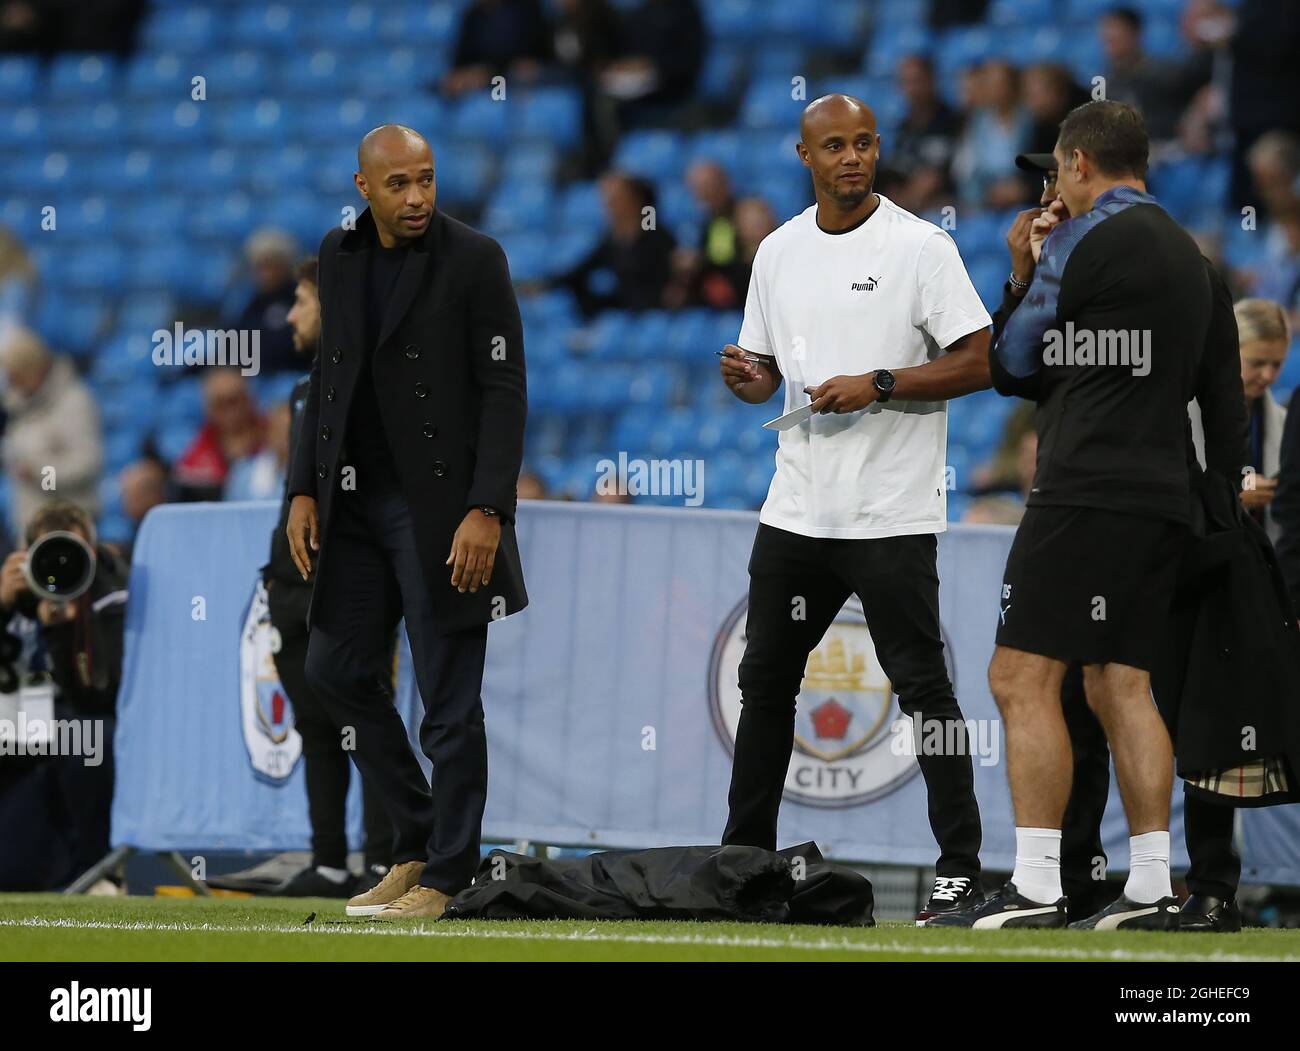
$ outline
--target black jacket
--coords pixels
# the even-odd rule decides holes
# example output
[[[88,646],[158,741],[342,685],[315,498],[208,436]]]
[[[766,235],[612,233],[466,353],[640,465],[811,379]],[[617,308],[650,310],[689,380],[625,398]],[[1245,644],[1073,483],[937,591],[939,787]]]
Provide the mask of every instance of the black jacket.
[[[485,623],[521,609],[528,603],[514,526],[517,480],[522,462],[526,406],[526,382],[522,326],[504,251],[494,240],[435,210],[426,232],[412,244],[390,300],[372,362],[375,385],[382,393],[383,427],[402,488],[410,506],[424,575],[443,632]],[[341,481],[349,409],[365,353],[364,295],[374,223],[368,208],[351,231],[335,227],[324,237],[319,254],[321,339],[302,416],[302,436],[289,472],[288,495],[308,494],[318,500],[322,545],[313,577],[332,573],[329,538],[333,496]],[[452,589],[447,561],[455,532],[470,508],[487,505],[499,511],[502,527],[491,584],[473,593]]]
[[[874,926],[872,885],[866,877],[850,869],[824,861],[815,843],[807,843],[775,852],[748,846],[677,846],[634,851],[599,852],[581,858],[543,859],[494,850],[484,859],[472,885],[451,899],[443,916],[447,919],[641,919],[717,920]]]
[[[279,518],[271,538],[270,557],[268,563],[262,567],[262,577],[265,582],[275,581],[279,584],[311,587],[309,583],[304,581],[293,562],[287,534],[287,526],[291,497],[289,493],[290,479],[286,477]],[[292,389],[289,400],[291,414],[288,443],[288,462],[292,464],[300,443],[303,411],[309,391],[311,377],[303,376]]]
[[[1285,759],[1292,793],[1232,802],[1236,805],[1259,806],[1300,800],[1300,632],[1268,535],[1243,508],[1235,485],[1211,471],[1195,478],[1191,539],[1180,565],[1178,593],[1171,613],[1171,645],[1166,649],[1165,662],[1153,671],[1153,693],[1173,739],[1178,775],[1183,777],[1238,767],[1248,762],[1281,756]],[[1207,794],[1203,797],[1218,802],[1230,802],[1220,795]]]
[[[1031,287],[992,344],[990,366],[996,390],[1036,400],[1037,464],[1028,504],[1090,507],[1186,522],[1188,517],[1187,404],[1195,393],[1200,358],[1206,341],[1213,299],[1203,258],[1192,238],[1147,194],[1123,185],[1102,194],[1090,211],[1059,224],[1045,243]],[[1088,338],[1095,354],[1105,345],[1112,360],[1122,348],[1126,364],[1100,364],[1086,357]]]

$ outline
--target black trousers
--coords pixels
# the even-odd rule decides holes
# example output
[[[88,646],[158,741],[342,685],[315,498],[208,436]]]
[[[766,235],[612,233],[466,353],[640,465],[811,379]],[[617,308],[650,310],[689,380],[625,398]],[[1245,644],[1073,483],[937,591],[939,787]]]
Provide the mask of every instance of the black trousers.
[[[776,848],[778,812],[793,745],[796,702],[807,660],[851,594],[859,597],[878,658],[906,715],[945,723],[945,739],[958,743],[957,754],[918,756],[929,797],[929,822],[940,849],[937,875],[978,877],[981,828],[965,725],[946,670],[940,629],[935,535],[927,534],[864,540],[816,539],[760,524],[752,550],[745,652],[738,671],[743,708],[737,731],[729,802],[730,812],[722,843]],[[803,598],[803,620],[792,617],[795,600]]]
[[[345,815],[351,765],[340,732],[307,679],[305,666],[308,644],[306,617],[312,589],[302,585],[273,579],[268,584],[268,606],[272,624],[280,636],[280,648],[273,656],[282,686],[293,707],[295,724],[303,740],[303,758],[309,816],[312,830],[312,865],[344,869],[348,866]],[[368,780],[361,778],[363,813],[363,853],[365,866],[392,864],[392,821],[378,794]]]
[[[1104,877],[1106,857],[1101,840],[1101,825],[1110,786],[1110,753],[1102,725],[1086,704],[1080,665],[1070,665],[1062,686],[1062,703],[1072,745],[1074,781],[1063,824],[1061,867],[1063,889],[1069,900],[1071,917],[1090,915],[1103,906],[1104,889],[1098,877]],[[1190,863],[1187,880],[1190,893],[1214,896],[1225,900],[1235,898],[1240,878],[1241,863],[1233,841],[1235,808],[1208,802],[1184,791],[1184,832]]]
[[[393,863],[425,860],[421,883],[452,895],[470,884],[478,863],[487,781],[487,752],[481,694],[487,635],[487,625],[450,633],[440,633],[416,548],[414,529],[407,501],[399,490],[345,491],[337,492],[334,519],[329,525],[329,571],[317,584],[306,664],[307,676],[336,726],[355,730],[352,757],[365,780],[374,786],[392,818],[394,833]],[[415,678],[425,710],[419,733],[421,747],[432,763],[432,784],[426,779],[412,749],[404,724],[392,702],[391,635],[404,616],[411,648]]]

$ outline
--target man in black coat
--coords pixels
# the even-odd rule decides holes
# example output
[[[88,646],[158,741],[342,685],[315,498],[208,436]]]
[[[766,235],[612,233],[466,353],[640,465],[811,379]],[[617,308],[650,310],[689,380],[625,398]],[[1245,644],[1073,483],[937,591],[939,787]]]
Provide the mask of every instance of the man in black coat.
[[[380,885],[348,902],[348,914],[437,918],[450,897],[469,884],[476,869],[486,789],[486,744],[480,693],[489,623],[527,605],[514,523],[516,484],[522,460],[526,397],[522,327],[504,252],[494,241],[435,210],[434,160],[428,143],[410,128],[387,124],[369,133],[360,144],[355,184],[370,206],[354,223],[327,233],[319,250],[321,344],[303,413],[303,435],[290,469],[288,534],[295,563],[305,578],[315,573],[306,673],[337,723],[362,775],[377,788],[394,820],[394,865]],[[391,699],[388,637],[403,616],[425,713],[418,737],[433,766],[432,785],[425,779]]]

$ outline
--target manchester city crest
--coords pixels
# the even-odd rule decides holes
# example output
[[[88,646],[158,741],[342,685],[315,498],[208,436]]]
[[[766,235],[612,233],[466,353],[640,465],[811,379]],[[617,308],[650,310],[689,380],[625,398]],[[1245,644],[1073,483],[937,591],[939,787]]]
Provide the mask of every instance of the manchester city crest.
[[[911,721],[899,711],[891,684],[879,662],[858,598],[850,598],[808,658],[797,702],[794,746],[785,784],[785,797],[807,804],[829,807],[850,806],[870,802],[896,790],[920,771],[912,749],[891,748],[892,738],[904,733],[911,740]],[[715,642],[710,670],[709,691],[715,726],[727,750],[732,752],[742,707],[737,675],[745,644],[744,630],[747,601],[742,601],[729,615]]]
[[[253,768],[260,777],[275,782],[282,782],[288,778],[302,751],[302,739],[294,725],[292,708],[284,692],[274,661],[274,654],[278,646],[278,633],[271,622],[264,583],[259,579],[246,615],[240,641],[240,704],[243,735]]]

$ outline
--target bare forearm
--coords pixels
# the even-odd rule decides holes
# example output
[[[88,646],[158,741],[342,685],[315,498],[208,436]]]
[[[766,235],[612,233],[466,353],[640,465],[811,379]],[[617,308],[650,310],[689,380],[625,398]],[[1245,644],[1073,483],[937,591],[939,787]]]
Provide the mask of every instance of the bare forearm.
[[[924,365],[895,370],[896,384],[892,399],[905,400],[941,401],[990,388],[991,382],[988,360],[989,335],[987,329],[964,336],[955,343],[940,357]]]

